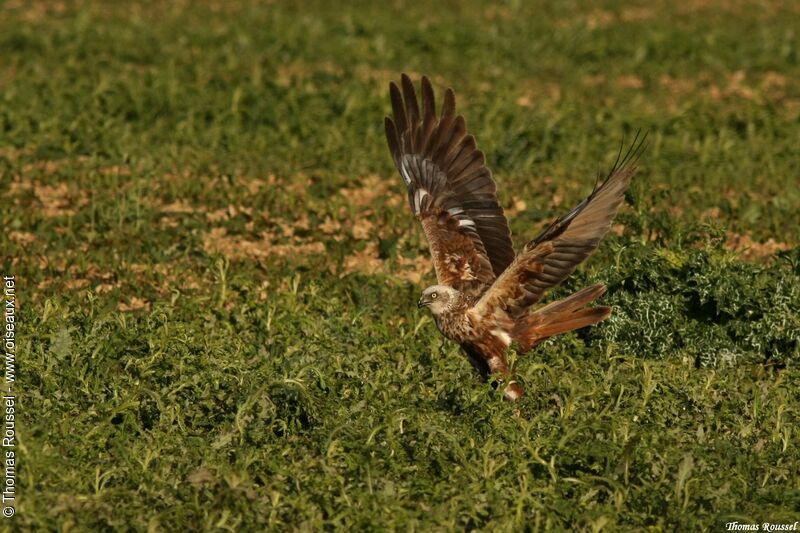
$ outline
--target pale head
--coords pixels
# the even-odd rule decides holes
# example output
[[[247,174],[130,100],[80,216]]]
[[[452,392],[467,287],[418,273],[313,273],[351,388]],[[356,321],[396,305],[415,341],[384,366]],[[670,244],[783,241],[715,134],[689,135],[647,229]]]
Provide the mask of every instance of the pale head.
[[[446,311],[456,302],[459,292],[455,289],[451,287],[443,285],[435,285],[425,289],[418,303],[418,307],[428,307],[430,311],[433,315],[438,315]]]

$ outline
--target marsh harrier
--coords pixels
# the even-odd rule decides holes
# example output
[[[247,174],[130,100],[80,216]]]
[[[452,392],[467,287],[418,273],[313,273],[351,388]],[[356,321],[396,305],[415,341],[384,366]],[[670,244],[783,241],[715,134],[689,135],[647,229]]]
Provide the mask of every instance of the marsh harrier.
[[[644,138],[638,135],[625,155],[621,152],[611,170],[586,199],[551,224],[516,255],[513,249],[508,224],[496,195],[496,185],[473,136],[467,133],[464,117],[456,114],[454,93],[450,88],[445,92],[442,113],[437,117],[433,88],[425,76],[421,83],[421,108],[412,81],[404,73],[400,85],[390,84],[392,116],[385,119],[385,131],[394,162],[407,187],[409,203],[428,240],[438,284],[424,289],[418,305],[430,309],[440,333],[461,346],[475,368],[486,378],[493,376],[500,384],[505,382],[504,397],[514,401],[523,395],[522,387],[512,380],[504,353],[514,341],[524,353],[549,337],[598,323],[611,315],[611,307],[586,307],[605,292],[605,285],[595,284],[560,300],[538,306],[547,290],[559,285],[594,251],[607,231],[622,202],[644,144]]]

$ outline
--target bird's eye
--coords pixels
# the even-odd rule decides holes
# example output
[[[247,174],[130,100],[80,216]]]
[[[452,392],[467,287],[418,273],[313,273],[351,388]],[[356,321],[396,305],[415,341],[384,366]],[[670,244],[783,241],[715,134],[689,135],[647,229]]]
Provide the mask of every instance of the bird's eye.
[[[432,293],[431,294],[431,299],[436,299],[438,296],[439,295],[435,292],[434,292]]]

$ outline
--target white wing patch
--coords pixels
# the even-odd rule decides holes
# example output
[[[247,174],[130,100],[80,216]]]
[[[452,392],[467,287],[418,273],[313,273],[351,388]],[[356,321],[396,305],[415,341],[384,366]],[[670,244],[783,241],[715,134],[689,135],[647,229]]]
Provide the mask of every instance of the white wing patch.
[[[473,219],[467,217],[463,208],[457,207],[453,207],[447,210],[448,214],[458,219],[459,227],[467,226],[472,227],[477,227]]]
[[[425,189],[417,188],[414,194],[414,209],[415,213],[421,213],[421,208],[422,200],[429,194]]]
[[[402,158],[400,169],[400,174],[407,186],[412,183],[411,175],[411,171],[409,170],[408,165],[409,158],[410,157],[406,156]]]
[[[490,332],[501,340],[505,346],[509,346],[511,344],[512,340],[509,334],[502,330],[498,329],[494,329]]]

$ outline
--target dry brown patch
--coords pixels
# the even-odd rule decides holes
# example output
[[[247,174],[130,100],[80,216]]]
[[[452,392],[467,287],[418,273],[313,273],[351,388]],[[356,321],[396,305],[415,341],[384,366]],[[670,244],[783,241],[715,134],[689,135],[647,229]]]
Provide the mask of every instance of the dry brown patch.
[[[375,225],[367,218],[361,218],[352,225],[351,234],[355,240],[365,240],[369,239],[375,229]]]
[[[673,106],[677,103],[679,99],[698,94],[702,95],[714,101],[721,101],[738,99],[752,101],[759,103],[767,99],[791,111],[794,103],[793,99],[787,96],[787,92],[791,85],[786,77],[779,73],[771,71],[765,73],[759,77],[741,70],[733,72],[725,73],[721,82],[715,79],[708,73],[702,73],[695,78],[675,78],[665,74],[659,80],[659,85],[666,91]]]
[[[228,208],[224,208],[216,210],[205,213],[208,221],[213,222],[217,222],[229,220],[231,216]]]
[[[108,270],[104,270],[95,264],[93,263],[89,263],[83,273],[87,278],[96,279],[100,279],[104,280],[113,279],[116,275],[115,273]],[[72,267],[69,268],[70,272],[72,272]]]
[[[367,243],[363,250],[354,250],[345,260],[339,273],[340,277],[350,274],[357,273],[372,275],[380,272],[414,283],[418,283],[433,270],[433,262],[427,254],[419,254],[410,259],[398,253],[394,262],[381,259],[377,241],[372,241]],[[409,245],[409,235],[402,236],[397,244],[397,249],[406,249]]]
[[[768,71],[763,74],[759,84],[759,89],[764,97],[784,108],[789,114],[786,120],[793,120],[797,118],[797,112],[800,111],[800,98],[796,98],[789,96],[788,92],[794,91],[795,87],[789,79],[782,74],[772,71]]]
[[[269,232],[262,232],[260,240],[249,240],[241,236],[228,235],[226,229],[220,227],[210,230],[203,238],[203,247],[208,255],[221,254],[233,260],[257,259],[264,259],[270,257],[298,257],[323,254],[326,250],[324,245],[320,242],[313,241],[278,244],[274,242],[276,236]]]
[[[606,84],[608,80],[605,74],[600,73],[584,76],[581,81],[584,85],[588,87],[598,87]]]
[[[202,286],[195,274],[190,271],[187,267],[182,268],[178,265],[173,263],[160,263],[155,265],[154,269],[156,273],[164,277],[167,286],[158,286],[159,292],[165,293],[177,286],[184,290],[199,290]]]
[[[310,63],[298,61],[278,65],[276,71],[275,80],[277,84],[283,87],[289,87],[295,79],[301,81],[316,73],[323,73],[333,75],[339,75],[343,73],[342,68],[331,62],[322,62]]]
[[[415,284],[419,284],[433,269],[433,263],[430,257],[426,255],[420,255],[412,259],[409,259],[402,256],[398,256],[398,264],[402,267],[397,274],[398,277],[405,279]]]
[[[644,87],[644,83],[642,79],[634,75],[630,74],[618,77],[616,82],[619,87],[630,89],[640,89]]]
[[[114,277],[114,273],[101,270],[99,266],[95,265],[94,263],[90,263],[86,268],[81,267],[80,265],[74,264],[67,267],[66,271],[68,275],[76,277],[85,277],[95,279],[110,279]]]
[[[211,211],[205,213],[206,218],[211,222],[216,222],[228,220],[235,218],[238,216],[243,215],[252,218],[253,214],[253,207],[229,205],[225,208]]]
[[[139,275],[147,273],[151,271],[151,266],[147,264],[134,263],[129,265],[128,269],[135,274]]]
[[[5,204],[12,204],[16,206],[23,206],[28,207],[31,202],[30,198],[33,185],[30,181],[20,181],[19,176],[15,176],[13,181],[8,182],[4,187],[0,188],[0,196]]]
[[[268,184],[265,180],[256,178],[247,180],[244,184],[250,194],[257,194],[261,189],[266,188]]]
[[[505,214],[509,217],[513,217],[527,209],[527,204],[524,200],[513,197],[512,204],[509,208],[505,209]]]
[[[160,208],[160,212],[167,214],[187,214],[194,213],[198,210],[191,205],[185,200],[178,200],[168,204],[163,204]]]
[[[341,224],[336,220],[329,216],[326,216],[322,224],[321,223],[318,227],[320,231],[327,235],[335,235],[340,233],[341,229]]]
[[[47,174],[54,174],[67,165],[75,163],[84,163],[89,160],[88,156],[81,155],[69,159],[45,160],[34,161],[26,164],[22,167],[23,174],[30,174],[38,171]]]
[[[23,147],[19,148],[8,146],[4,147],[0,147],[0,156],[13,162],[18,160],[21,157],[28,157],[33,155],[36,151],[36,145],[28,145]]]
[[[358,64],[354,70],[355,74],[361,81],[368,82],[378,82],[383,90],[391,81],[398,83],[400,79],[400,72],[393,69],[389,69],[375,68],[369,65],[363,64]],[[442,76],[434,75],[427,75],[434,85],[442,87],[448,87],[448,80]],[[408,75],[413,83],[418,84],[424,74],[417,71],[409,70],[402,71]]]
[[[68,267],[68,263],[66,258],[60,256],[56,257],[41,255],[38,260],[38,265],[40,270],[52,269],[58,272],[64,272]]]
[[[263,302],[268,300],[269,296],[269,291],[270,283],[268,280],[264,280],[259,286],[256,291],[257,296],[258,300]]]
[[[169,218],[165,217],[160,219],[158,223],[160,229],[164,230],[165,229],[172,229],[177,227],[181,225],[179,221],[173,218]]]
[[[639,22],[653,19],[656,15],[656,10],[651,7],[639,6],[632,7],[623,8],[620,14],[620,19],[626,22]]]
[[[133,296],[135,297],[131,297],[129,302],[119,302],[117,306],[117,310],[121,312],[130,312],[139,310],[143,310],[150,311],[150,302],[145,299]]]
[[[383,271],[385,262],[380,259],[379,255],[379,251],[376,243],[372,242],[367,244],[364,250],[359,250],[355,251],[345,259],[340,276],[355,273],[374,274]]]
[[[668,74],[665,74],[660,77],[658,82],[660,87],[665,91],[667,104],[670,110],[675,111],[680,108],[685,99],[697,91],[698,84],[698,80],[686,78],[679,78],[673,77]]]
[[[55,282],[55,278],[45,278],[45,279],[38,283],[37,285],[37,289],[38,291],[42,291],[48,288]]]
[[[673,77],[668,74],[663,74],[659,80],[659,84],[672,95],[677,96],[683,96],[693,92],[696,90],[698,84],[697,80],[686,78],[679,78]]]
[[[73,279],[67,280],[64,284],[65,288],[73,290],[78,289],[82,289],[86,287],[90,284],[90,280],[83,278]]]
[[[558,103],[562,97],[562,91],[560,85],[553,83],[531,79],[527,79],[520,82],[519,92],[520,96],[516,100],[517,105],[527,108],[533,108],[539,105],[552,105]]]
[[[683,1],[674,3],[676,13],[683,15],[701,16],[716,12],[727,12],[742,16],[742,11],[749,6],[754,6],[758,9],[755,11],[751,10],[748,15],[753,15],[764,17],[769,17],[774,16],[783,11],[787,11],[790,13],[798,13],[798,7],[795,1],[773,0],[765,2],[757,0],[681,0]]]
[[[785,251],[793,248],[792,244],[778,242],[773,238],[769,238],[767,241],[762,243],[754,240],[748,235],[743,235],[730,231],[726,235],[725,247],[730,250],[735,252],[744,258],[749,260],[762,259],[769,257],[780,251]]]
[[[27,22],[34,23],[41,22],[49,18],[64,16],[68,11],[68,6],[67,2],[59,1],[37,1],[11,0],[4,3],[4,10],[15,11],[16,16]]]
[[[506,6],[493,5],[488,7],[484,11],[484,16],[487,20],[491,21],[500,20],[504,21],[513,19],[514,15],[514,11]]]
[[[112,283],[100,283],[99,285],[95,286],[94,291],[98,294],[107,294],[117,288],[117,285]]]
[[[124,165],[110,165],[98,168],[98,172],[105,175],[114,176],[131,176],[131,170],[128,166]]]
[[[89,198],[83,190],[71,191],[69,186],[65,182],[52,186],[35,182],[33,185],[34,194],[41,205],[40,213],[44,216],[50,218],[66,215],[70,216],[75,214],[75,208],[81,208],[89,203]]]
[[[9,238],[13,241],[19,244],[24,245],[31,244],[37,242],[38,238],[33,234],[28,232],[20,231],[11,231],[9,234]]]
[[[612,12],[601,9],[588,14],[585,19],[586,26],[590,30],[601,28],[605,28],[616,22],[616,16]]]
[[[780,97],[784,96],[786,87],[789,85],[789,81],[787,77],[777,72],[772,71],[768,71],[763,74],[760,85],[762,89],[773,94]]]
[[[275,176],[274,174],[270,174],[267,178],[266,183],[267,186],[292,193],[301,194],[305,195],[308,189],[311,185],[311,178],[303,173],[297,173],[290,179]],[[249,186],[261,187],[264,184],[259,184],[258,179],[254,184]]]
[[[677,205],[672,205],[667,208],[668,212],[676,216],[680,216],[681,215],[685,212],[685,208],[683,206]]]
[[[321,255],[327,252],[323,243],[319,242],[305,242],[307,243],[295,244],[272,244],[269,250],[270,254],[279,257],[293,257],[313,255]]]
[[[343,233],[348,234],[356,240],[366,240],[373,237],[384,237],[387,229],[386,225],[376,223],[373,219],[376,214],[377,201],[382,200],[388,207],[396,207],[405,202],[403,195],[395,193],[389,181],[376,175],[372,175],[361,178],[359,186],[341,188],[338,194],[343,200],[345,205],[340,206],[336,215],[338,221],[326,215],[325,221],[317,227],[326,235],[334,235],[334,240],[340,241],[343,237]]]
[[[362,185],[358,187],[347,187],[340,189],[339,194],[345,198],[349,204],[361,207],[372,206],[376,200],[389,194],[389,186],[387,181],[376,175],[368,175],[360,180]]]
[[[279,233],[281,237],[297,241],[297,240],[302,241],[305,239],[297,234],[309,233],[311,229],[311,223],[307,214],[304,211],[299,217],[293,220],[277,219],[271,221],[277,230],[273,233]],[[273,241],[276,237],[271,232],[264,233],[272,236]]]
[[[94,289],[97,294],[106,294],[111,292],[119,286],[115,284],[102,283],[97,285]]]
[[[519,97],[518,97],[516,101],[516,104],[522,107],[530,108],[534,108],[534,103],[532,98],[528,95],[523,95]]]
[[[94,291],[100,294],[111,291],[121,285],[117,282],[109,283],[115,276],[114,272],[104,270],[94,263],[90,263],[84,268],[76,264],[73,264],[63,269],[70,278],[64,282],[64,286],[69,289],[82,289],[87,287],[93,283],[100,281],[100,284],[94,287]],[[136,269],[132,269],[136,273]]]
[[[715,100],[721,100],[733,97],[737,97],[749,100],[755,100],[757,95],[755,91],[751,87],[746,84],[746,73],[740,70],[726,75],[726,86],[720,87],[714,83],[710,85],[707,92],[710,97]]]

